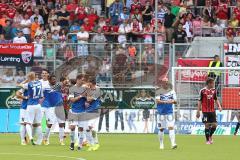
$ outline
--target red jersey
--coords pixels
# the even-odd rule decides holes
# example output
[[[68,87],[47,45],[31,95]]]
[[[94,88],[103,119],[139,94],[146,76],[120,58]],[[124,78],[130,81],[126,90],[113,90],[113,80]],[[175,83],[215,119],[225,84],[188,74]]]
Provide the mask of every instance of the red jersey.
[[[132,26],[132,30],[136,32],[140,32],[140,25],[137,21],[137,23],[133,23]]]
[[[215,112],[215,100],[217,100],[217,96],[216,91],[213,87],[213,89],[207,89],[206,87],[200,90],[200,96],[199,101],[201,101],[202,107],[202,112]]]
[[[112,29],[113,32],[118,32],[119,26],[113,26]]]
[[[76,9],[76,13],[78,14],[76,14],[78,18],[78,20],[84,20],[82,19],[86,18],[87,14],[86,16],[85,10],[85,7],[77,7]]]
[[[30,18],[33,14],[33,11],[31,6],[28,6],[26,10],[26,12]]]
[[[139,2],[135,3],[132,3],[130,7],[130,11],[132,15],[133,14],[135,10],[136,9],[140,10],[138,11],[141,12],[142,6]]]
[[[68,4],[66,8],[66,9],[70,14],[70,20],[74,20],[75,15],[75,11],[77,7],[77,4],[71,3],[72,4]]]
[[[10,7],[6,4],[0,3],[0,12],[1,14],[6,12],[6,10]]]
[[[89,24],[83,24],[82,27],[83,27],[85,31],[89,32],[93,30],[93,26]]]
[[[112,31],[112,27],[110,26],[103,26],[102,28],[103,32],[111,32]]]
[[[16,11],[16,9],[12,8],[10,8],[6,10],[6,14],[9,18],[13,19],[15,15]]]
[[[239,21],[240,21],[240,10],[237,6],[236,8],[234,8],[233,12],[236,16]]]
[[[21,6],[22,2],[23,4],[23,0],[15,0],[11,1],[15,4],[13,5],[17,7]]]
[[[226,31],[226,35],[229,37],[231,37],[235,35],[234,29],[230,27],[228,27]]]
[[[98,18],[99,17],[95,14],[90,14],[86,17],[89,19],[89,23],[92,25],[94,25],[95,22]]]
[[[217,14],[217,18],[225,20],[229,19],[228,18],[228,11],[225,12],[224,10],[220,10]],[[222,8],[227,9],[228,7],[228,5],[226,4],[221,3],[223,4],[219,4],[218,8]]]

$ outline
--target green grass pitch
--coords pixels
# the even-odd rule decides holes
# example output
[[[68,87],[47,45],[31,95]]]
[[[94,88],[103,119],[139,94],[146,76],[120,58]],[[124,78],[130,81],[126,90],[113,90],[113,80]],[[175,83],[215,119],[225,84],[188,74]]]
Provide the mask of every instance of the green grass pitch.
[[[164,137],[165,143],[165,150],[159,150],[159,144],[157,135],[151,134],[100,134],[99,138],[101,146],[98,151],[87,152],[85,148],[83,151],[69,151],[69,137],[67,137],[66,146],[60,146],[58,143],[58,135],[51,135],[50,140],[50,146],[30,146],[32,145],[22,146],[19,145],[19,135],[15,134],[0,134],[0,160],[65,160],[69,159],[82,160],[235,160],[239,159],[240,147],[240,137],[226,136],[215,136],[213,145],[205,145],[203,136],[181,135],[177,135],[176,140],[179,147],[176,151],[170,149],[169,139],[167,135]]]

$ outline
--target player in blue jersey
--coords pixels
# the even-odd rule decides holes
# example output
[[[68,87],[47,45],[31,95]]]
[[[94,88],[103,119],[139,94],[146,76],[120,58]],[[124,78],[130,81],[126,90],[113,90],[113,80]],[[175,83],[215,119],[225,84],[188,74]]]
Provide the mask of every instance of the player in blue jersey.
[[[26,115],[26,120],[27,124],[26,125],[26,130],[29,138],[33,146],[34,145],[41,145],[42,141],[42,131],[41,127],[42,115],[40,102],[43,97],[43,93],[42,84],[40,81],[34,79],[36,78],[36,77],[34,72],[30,72],[28,75],[29,82],[24,84],[20,84],[20,86],[24,89],[28,90],[28,97]],[[35,131],[38,138],[36,142],[33,141],[32,126],[34,123],[35,125]]]
[[[27,144],[26,135],[26,111],[27,107],[28,95],[28,90],[22,89],[21,89],[16,92],[16,97],[21,100],[20,113],[20,117],[19,121],[20,125],[20,131],[21,145],[25,145]]]
[[[43,140],[43,144],[45,145],[49,145],[49,141],[50,131],[52,126],[55,122],[55,118],[54,109],[49,103],[48,98],[49,97],[48,94],[51,90],[51,88],[48,80],[49,76],[49,71],[45,69],[43,69],[41,74],[41,78],[43,78],[40,80],[44,89],[43,96],[44,94],[44,99],[41,105],[42,108],[41,108],[43,116],[45,116],[47,125]]]
[[[92,124],[90,123],[91,117],[95,117],[98,112],[99,107],[100,109],[101,104],[100,95],[101,97],[100,87],[97,86],[95,78],[93,78],[89,80],[87,93],[87,99],[85,103],[85,109],[86,113],[85,113],[87,124],[88,125],[86,131],[86,137],[89,144],[88,152],[89,151],[93,151],[98,150],[100,146],[99,143],[97,133],[94,129],[94,124]]]
[[[74,150],[75,131],[76,126],[78,126],[78,131],[79,141],[78,150],[81,150],[83,144],[84,136],[84,121],[81,116],[82,113],[85,112],[86,93],[87,89],[85,85],[85,79],[84,75],[81,74],[76,77],[76,84],[70,88],[69,93],[69,99],[71,103],[71,109],[70,109],[68,118],[70,127],[70,136],[71,140],[70,149],[73,150]]]
[[[60,145],[65,145],[64,142],[64,134],[65,118],[65,114],[63,104],[63,99],[61,89],[61,84],[56,82],[56,76],[54,75],[50,75],[49,78],[49,82],[51,89],[52,90],[45,90],[49,93],[46,93],[47,98],[46,96],[45,98],[47,102],[48,101],[49,106],[47,106],[54,109],[55,110],[49,110],[54,112],[52,113],[52,119],[56,120],[55,121],[54,123],[58,123],[59,125],[59,135]],[[47,139],[48,143],[49,141],[49,139]],[[48,137],[49,138],[49,134]]]
[[[169,132],[169,136],[172,148],[172,149],[176,149],[177,147],[177,145],[175,141],[175,137],[174,122],[175,124],[174,115],[174,104],[176,104],[177,103],[176,94],[172,87],[171,83],[170,82],[169,83],[167,78],[164,78],[163,80],[162,87],[157,89],[156,92],[156,98],[157,106],[158,118],[157,116],[158,124],[159,132],[158,132],[160,143],[160,149],[164,149],[164,145],[163,141],[164,137],[164,129],[168,128]]]

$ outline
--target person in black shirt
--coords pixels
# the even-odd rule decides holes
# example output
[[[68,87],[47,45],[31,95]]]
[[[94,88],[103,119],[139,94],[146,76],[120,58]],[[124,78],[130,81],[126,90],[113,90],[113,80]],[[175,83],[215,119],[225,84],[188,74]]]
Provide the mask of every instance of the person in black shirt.
[[[60,12],[57,13],[58,18],[59,22],[59,24],[62,28],[66,28],[69,27],[69,20],[70,14],[67,10],[66,12],[66,5],[63,5]]]
[[[185,31],[183,29],[183,24],[179,23],[177,30],[174,32],[173,31],[172,43],[183,43],[188,42],[187,35]]]
[[[172,37],[172,43],[183,43],[187,42],[188,44],[188,40],[186,32],[183,29],[183,25],[184,24],[180,23],[179,22],[177,30],[174,31]],[[187,43],[186,45],[182,44],[178,44],[180,45],[175,45],[175,53],[177,57],[182,57],[186,50],[187,46]]]
[[[167,8],[167,12],[164,17],[165,21],[164,20],[164,25],[166,29],[166,38],[167,42],[171,42],[172,38],[172,35],[174,30],[172,26],[176,17],[176,16],[171,13],[170,8]]]
[[[144,8],[143,13],[142,11],[143,17],[143,21],[144,25],[150,23],[152,18],[153,9],[150,3],[150,1],[148,1],[147,0],[146,5]]]

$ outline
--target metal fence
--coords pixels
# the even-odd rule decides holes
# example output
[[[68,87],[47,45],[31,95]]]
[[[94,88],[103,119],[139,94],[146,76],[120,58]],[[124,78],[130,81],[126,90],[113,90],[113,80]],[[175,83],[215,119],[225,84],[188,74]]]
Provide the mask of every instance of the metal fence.
[[[4,76],[0,78],[2,86],[14,84],[11,82],[5,82],[4,79],[11,79],[11,75],[14,79],[14,83],[16,83],[16,79],[19,78],[19,70],[23,70],[25,74],[30,71],[36,71],[40,79],[40,74],[41,68],[46,68],[52,73],[56,74],[58,78],[63,76],[67,76],[71,79],[75,78],[77,74],[82,73],[89,74],[97,77],[97,81],[104,86],[116,84],[123,86],[130,85],[130,86],[153,85],[160,79],[168,73],[168,69],[174,66],[177,66],[177,62],[179,58],[192,57],[196,58],[201,57],[209,57],[213,55],[222,53],[223,47],[222,41],[205,41],[196,39],[194,42],[180,44],[158,43],[156,46],[155,43],[127,43],[123,44],[115,43],[65,43],[41,44],[35,45],[35,52],[34,66],[28,67],[0,66],[0,73]],[[8,73],[10,77],[5,77]]]

